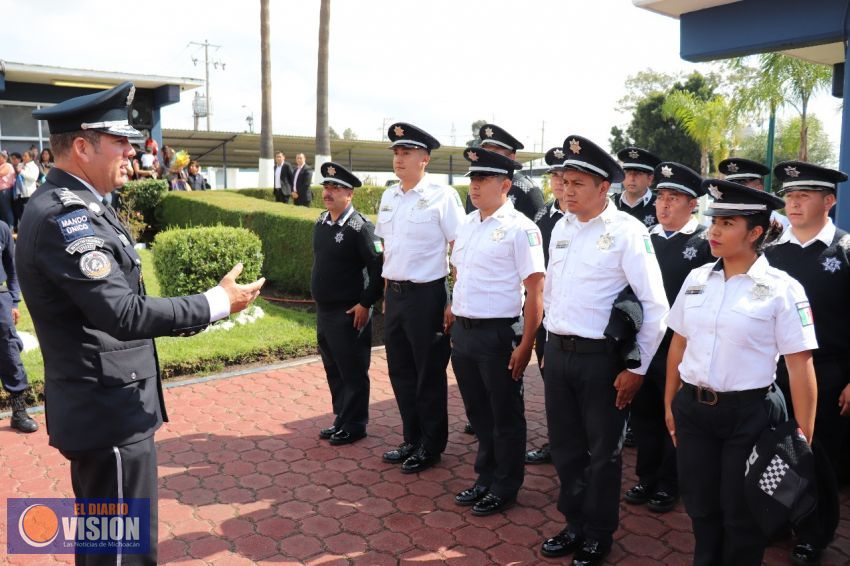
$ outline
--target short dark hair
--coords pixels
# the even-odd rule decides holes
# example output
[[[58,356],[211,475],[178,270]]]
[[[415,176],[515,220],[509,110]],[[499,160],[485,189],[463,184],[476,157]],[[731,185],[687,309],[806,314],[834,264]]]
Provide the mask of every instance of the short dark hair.
[[[783,230],[782,225],[777,222],[772,221],[770,212],[760,212],[755,214],[744,216],[746,223],[747,229],[751,230],[758,226],[763,227],[763,234],[755,241],[754,246],[756,253],[760,253],[764,250],[765,246],[779,237]]]
[[[66,155],[70,150],[76,138],[80,137],[97,147],[101,136],[99,132],[92,130],[79,130],[77,131],[59,133],[50,135],[50,144],[54,154],[60,156]]]
[[[19,159],[17,160],[22,160],[22,156],[21,153],[17,152],[12,152],[9,157],[13,157]]]
[[[199,162],[196,160],[191,160],[188,165],[189,166],[191,167],[192,166],[200,167]]]

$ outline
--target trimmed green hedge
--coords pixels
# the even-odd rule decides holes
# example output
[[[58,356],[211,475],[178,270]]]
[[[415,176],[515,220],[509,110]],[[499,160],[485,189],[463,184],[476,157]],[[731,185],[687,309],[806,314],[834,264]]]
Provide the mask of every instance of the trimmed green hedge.
[[[218,226],[169,230],[158,233],[154,241],[154,262],[157,278],[161,283],[162,296],[171,297],[201,293],[217,285],[223,275],[230,271],[239,262],[243,263],[243,270],[237,281],[246,283],[259,279],[263,261],[260,237],[245,228]]]
[[[312,263],[312,230],[319,213],[314,209],[267,201],[249,197],[233,191],[168,192],[161,205],[161,214],[165,224],[174,227],[186,227],[222,225],[248,228],[260,237],[264,259],[262,273],[272,285],[283,291],[301,294],[309,294]]]

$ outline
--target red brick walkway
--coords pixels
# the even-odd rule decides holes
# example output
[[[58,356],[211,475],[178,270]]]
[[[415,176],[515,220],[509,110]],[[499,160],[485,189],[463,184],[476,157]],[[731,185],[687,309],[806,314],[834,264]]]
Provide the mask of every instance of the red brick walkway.
[[[438,563],[482,565],[559,563],[539,557],[539,542],[563,528],[563,519],[555,507],[558,485],[551,465],[529,467],[517,506],[505,513],[479,519],[453,503],[454,494],[472,484],[475,440],[461,432],[465,417],[454,379],[450,378],[450,436],[447,450],[439,466],[418,475],[402,475],[397,466],[382,463],[380,455],[388,446],[400,443],[400,422],[388,379],[383,350],[373,354],[370,436],[357,444],[337,448],[317,439],[317,430],[331,423],[329,394],[320,362],[312,362],[169,389],[166,393],[172,421],[158,433],[160,488],[160,558],[162,563],[234,565],[255,563],[358,564],[368,565]],[[48,443],[43,429],[32,435],[16,434],[5,420],[0,431],[0,557],[6,552],[6,497],[72,497],[67,463]],[[689,520],[681,509],[662,515],[622,504],[621,523],[609,561],[618,564],[689,564],[693,544]],[[535,367],[525,382],[530,447],[541,444],[545,432],[542,385]],[[825,555],[824,564],[850,564],[850,494],[843,492],[840,535]],[[71,563],[71,557],[18,556],[7,557],[10,564]],[[766,564],[788,564],[788,544],[768,549]],[[627,448],[624,487],[634,481],[634,451]]]

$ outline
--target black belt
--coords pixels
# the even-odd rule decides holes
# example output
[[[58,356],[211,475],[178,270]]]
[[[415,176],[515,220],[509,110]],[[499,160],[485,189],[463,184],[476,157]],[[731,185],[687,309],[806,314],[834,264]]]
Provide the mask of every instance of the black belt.
[[[712,406],[729,403],[740,404],[763,400],[769,388],[768,387],[739,391],[719,392],[707,387],[698,386],[682,381],[682,389],[694,397],[695,400],[702,404]]]
[[[402,293],[400,292],[409,291],[421,287],[427,287],[444,284],[445,280],[444,277],[433,281],[421,283],[418,283],[410,281],[401,281],[387,280],[387,288],[395,292]]]
[[[509,318],[499,318],[473,319],[456,315],[456,322],[457,322],[466,329],[477,328],[490,328],[508,326],[512,325],[518,321],[519,317]]]
[[[607,339],[591,339],[573,335],[561,335],[550,332],[548,334],[548,340],[554,343],[557,347],[563,351],[583,354],[600,353],[604,353],[613,351],[613,342]]]

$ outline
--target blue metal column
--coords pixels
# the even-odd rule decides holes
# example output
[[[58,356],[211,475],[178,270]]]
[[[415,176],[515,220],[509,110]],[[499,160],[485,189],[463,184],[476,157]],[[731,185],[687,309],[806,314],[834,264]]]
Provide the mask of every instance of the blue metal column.
[[[154,106],[152,110],[152,125],[150,133],[150,137],[156,141],[159,148],[163,148],[162,133],[160,109],[158,106]]]
[[[843,87],[843,100],[841,138],[840,148],[839,169],[845,172],[850,172],[850,104],[848,104],[848,94],[850,94],[850,70],[846,66],[850,59],[850,42],[845,49],[845,69]],[[850,194],[846,191],[850,191],[850,182],[841,183],[838,193],[838,201],[836,207],[835,223],[841,228],[846,230],[850,229]]]

